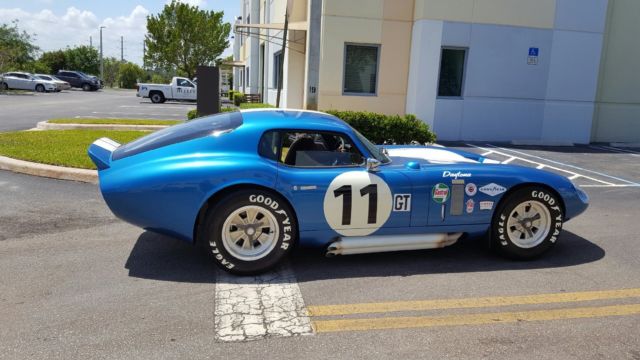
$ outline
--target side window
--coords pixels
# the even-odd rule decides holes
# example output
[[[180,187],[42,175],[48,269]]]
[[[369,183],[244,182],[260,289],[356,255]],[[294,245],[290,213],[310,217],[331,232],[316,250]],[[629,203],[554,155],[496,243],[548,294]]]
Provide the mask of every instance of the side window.
[[[194,87],[192,83],[185,79],[178,79],[177,81],[177,85],[179,86],[190,87]]]
[[[465,67],[466,49],[452,48],[442,48],[440,70],[439,78],[438,95],[440,97],[461,97],[463,90],[463,84]]]
[[[280,157],[279,161],[289,166],[304,167],[330,167],[359,166],[364,162],[364,158],[348,137],[342,134],[325,132],[288,131],[282,134]]]
[[[261,156],[274,161],[277,161],[278,148],[280,144],[280,139],[278,131],[270,131],[263,134],[261,139],[258,150],[260,156]]]

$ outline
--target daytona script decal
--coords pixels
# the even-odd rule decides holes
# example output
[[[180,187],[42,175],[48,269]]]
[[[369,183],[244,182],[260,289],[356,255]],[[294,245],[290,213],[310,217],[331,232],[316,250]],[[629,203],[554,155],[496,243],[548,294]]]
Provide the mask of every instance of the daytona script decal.
[[[455,172],[447,171],[443,171],[442,177],[445,178],[452,178],[456,179],[461,178],[469,178],[472,176],[471,173],[465,173],[458,171],[454,173]]]
[[[363,236],[371,234],[384,225],[391,213],[394,202],[390,188],[382,178],[372,173],[360,171],[350,171],[341,174],[334,178],[328,187],[324,197],[323,207],[325,219],[331,228],[340,234],[346,236]]]

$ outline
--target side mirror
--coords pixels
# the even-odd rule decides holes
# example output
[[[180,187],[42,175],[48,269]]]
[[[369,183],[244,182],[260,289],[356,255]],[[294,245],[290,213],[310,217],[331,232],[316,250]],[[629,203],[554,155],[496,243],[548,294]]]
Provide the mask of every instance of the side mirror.
[[[379,171],[380,161],[374,158],[367,158],[365,164],[366,170],[370,172],[375,172]]]

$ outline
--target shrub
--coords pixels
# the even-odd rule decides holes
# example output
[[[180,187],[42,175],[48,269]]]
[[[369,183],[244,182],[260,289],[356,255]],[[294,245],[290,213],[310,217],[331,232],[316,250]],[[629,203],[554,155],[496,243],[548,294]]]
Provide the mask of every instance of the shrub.
[[[274,108],[274,106],[270,104],[266,103],[241,103],[238,108],[229,107],[225,107],[221,108],[221,112],[228,112],[242,110],[248,109],[267,108]]]
[[[228,92],[228,96],[230,101],[233,101],[235,91],[233,90],[229,90]]]
[[[190,120],[192,120],[198,117],[197,109],[193,109],[193,110],[188,111],[187,115],[187,119]]]
[[[240,106],[240,104],[245,102],[245,100],[244,93],[240,92],[234,92],[234,96],[233,101],[236,106]]]
[[[388,115],[370,112],[350,111],[328,110],[326,112],[339,118],[346,122],[361,133],[375,144],[409,144],[413,142],[417,142],[421,144],[435,142],[436,136],[430,129],[428,125],[415,117],[415,115],[408,114],[403,116],[395,115]]]

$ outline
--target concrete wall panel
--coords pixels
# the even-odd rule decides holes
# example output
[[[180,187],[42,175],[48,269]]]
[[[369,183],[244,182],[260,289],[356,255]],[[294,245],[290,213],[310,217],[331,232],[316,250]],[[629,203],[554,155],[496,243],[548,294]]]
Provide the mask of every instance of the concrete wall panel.
[[[604,32],[606,17],[608,0],[556,0],[555,30],[565,30],[591,32],[601,33]]]
[[[550,101],[545,105],[544,118],[542,128],[542,139],[549,142],[570,142],[584,144],[589,143],[591,134],[594,106],[593,102],[572,102],[566,101],[556,102]]]

